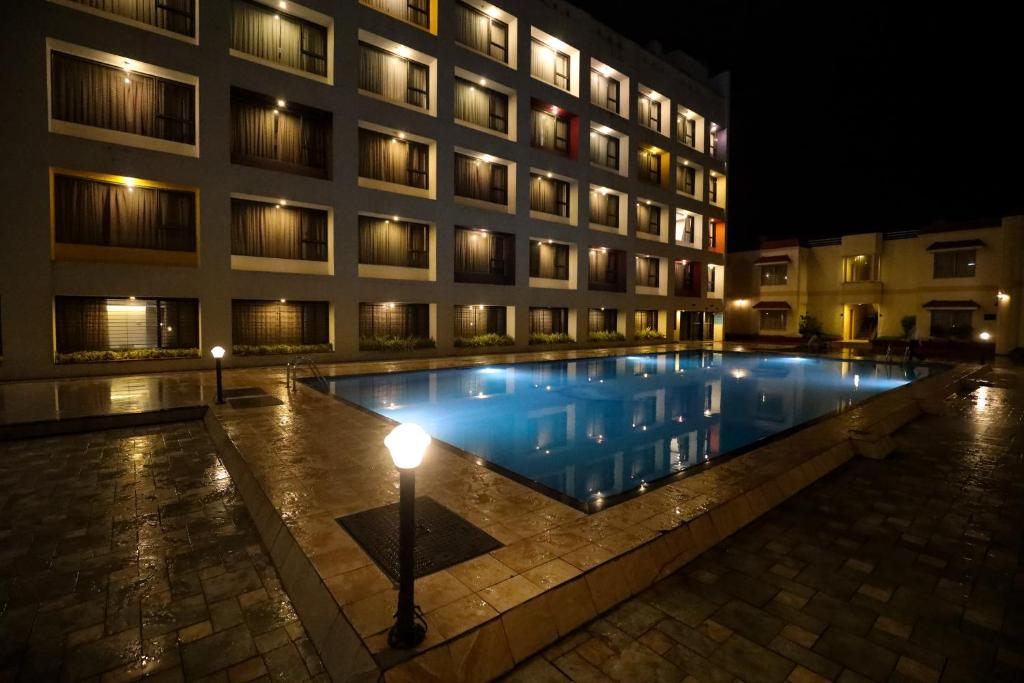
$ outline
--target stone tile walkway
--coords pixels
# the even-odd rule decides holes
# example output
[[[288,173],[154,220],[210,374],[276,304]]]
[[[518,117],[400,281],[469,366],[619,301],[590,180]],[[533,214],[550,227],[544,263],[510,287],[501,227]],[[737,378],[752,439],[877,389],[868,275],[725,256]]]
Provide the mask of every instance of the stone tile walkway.
[[[1024,680],[1024,535],[1024,373],[1003,370],[993,373],[993,384],[955,402],[949,415],[922,418],[896,434],[899,450],[886,461],[854,460],[627,603],[557,643],[507,676],[507,683],[626,681],[748,681],[941,681]]]
[[[0,681],[128,681],[146,677],[147,681],[222,681],[326,679],[321,663],[295,614],[246,511],[201,422],[0,444]]]

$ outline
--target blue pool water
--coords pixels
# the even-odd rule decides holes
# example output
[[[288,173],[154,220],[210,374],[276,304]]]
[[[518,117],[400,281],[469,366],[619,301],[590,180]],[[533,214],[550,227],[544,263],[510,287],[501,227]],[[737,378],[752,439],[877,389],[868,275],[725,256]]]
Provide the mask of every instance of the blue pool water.
[[[543,487],[585,504],[620,494],[710,460],[816,418],[840,412],[865,399],[927,375],[930,368],[792,356],[702,352],[673,353],[329,378],[329,393],[397,421],[420,423],[431,435]]]

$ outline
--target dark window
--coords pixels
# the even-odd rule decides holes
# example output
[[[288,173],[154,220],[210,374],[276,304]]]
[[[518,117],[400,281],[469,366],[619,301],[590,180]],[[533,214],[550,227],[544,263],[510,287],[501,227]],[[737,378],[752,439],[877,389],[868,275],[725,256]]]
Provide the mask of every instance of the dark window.
[[[327,76],[327,55],[328,35],[327,28],[249,0],[233,0],[231,42],[232,49],[284,66],[320,76]]]
[[[624,292],[626,284],[625,263],[626,255],[624,251],[601,248],[591,248],[589,252],[588,273],[588,287],[592,290],[603,291]]]
[[[231,161],[235,163],[324,178],[329,177],[332,115],[328,112],[290,103],[285,107],[277,107],[276,100],[232,87],[231,94]]]
[[[509,285],[515,284],[515,235],[482,230],[456,227],[454,249],[454,278],[456,282]]]
[[[641,149],[638,154],[639,160],[639,167],[638,176],[640,180],[659,185],[661,184],[661,177],[662,155],[647,149]]]
[[[613,136],[603,134],[596,131],[591,131],[590,136],[590,153],[591,161],[597,164],[617,171],[619,168],[619,139]]]
[[[323,210],[231,198],[232,222],[231,247],[234,255],[314,261],[328,261],[328,212]]]
[[[716,280],[717,268],[709,265],[707,269],[707,291],[710,293],[716,291]]]
[[[707,243],[706,248],[711,249],[717,249],[718,245],[718,227],[715,219],[710,219],[707,232]]]
[[[371,303],[359,303],[359,335],[361,339],[380,337],[418,338],[425,339],[430,338],[430,327],[429,304]]]
[[[697,297],[701,295],[701,286],[700,275],[702,271],[700,263],[689,261],[676,261],[674,265],[675,291],[675,296]]]
[[[606,103],[606,108],[616,113],[619,113],[620,82],[614,79],[608,79]]]
[[[599,332],[613,332],[617,331],[617,325],[618,313],[617,309],[609,308],[590,308],[588,314],[588,329],[590,333]]]
[[[139,185],[131,186],[86,178],[56,174],[54,178],[54,203],[53,208],[55,239],[58,243],[191,252],[196,251],[196,198],[194,192],[170,190]]]
[[[568,309],[564,308],[554,308],[530,307],[530,334],[568,334]]]
[[[508,63],[508,34],[509,28],[507,24],[495,18],[490,17],[476,9],[457,1],[456,6],[456,20],[455,25],[456,41],[467,47],[505,63]]]
[[[500,163],[488,162],[461,154],[455,153],[455,179],[454,194],[459,196],[503,205],[507,205],[508,197],[508,167]]]
[[[718,132],[713,125],[709,138],[709,153],[713,158],[717,158],[717,148],[718,138],[717,140]]]
[[[695,217],[692,215],[685,215],[683,218],[683,241],[689,244],[693,244],[695,241]]]
[[[658,257],[636,256],[636,285],[656,288],[660,286],[660,266]]]
[[[974,277],[976,273],[976,249],[955,251],[940,252],[934,253],[933,278],[943,278]]]
[[[232,342],[235,347],[245,346],[301,345],[329,344],[329,304],[325,302],[299,301],[278,301],[232,300]]]
[[[661,235],[661,207],[657,205],[652,205],[647,202],[637,202],[637,224],[636,228],[637,232],[655,235]]]
[[[454,90],[454,112],[455,118],[485,128],[504,133],[508,133],[508,96],[503,93],[481,86],[473,84],[461,78],[456,78]]]
[[[696,120],[680,116],[678,123],[679,123],[679,132],[680,140],[685,144],[691,147],[696,147]]]
[[[759,317],[760,321],[760,330],[776,331],[785,330],[786,326],[786,311],[776,310],[768,310],[764,311],[760,311]]]
[[[658,311],[654,309],[644,309],[634,311],[634,326],[636,331],[647,330],[658,331]]]
[[[686,194],[692,195],[696,195],[696,171],[694,167],[680,164],[677,168],[677,189]]]
[[[51,54],[51,116],[57,120],[190,145],[195,143],[195,86],[128,70],[55,51]]]
[[[569,245],[537,241],[530,241],[530,277],[564,280],[569,280]]]
[[[788,284],[788,264],[784,263],[777,264],[766,264],[759,266],[760,270],[760,284],[763,286],[771,286]]]
[[[973,331],[972,326],[972,310],[932,310],[931,314],[930,337],[964,339],[970,338]]]
[[[619,228],[619,196],[611,193],[595,190],[591,190],[590,195],[590,211],[589,222],[615,228]]]
[[[137,0],[133,2],[85,0],[72,0],[73,2],[165,30],[190,37],[195,37],[195,0]]]
[[[709,175],[708,180],[709,201],[712,203],[717,203],[718,199],[718,178],[713,175]]]
[[[429,147],[425,144],[395,137],[367,129],[359,128],[359,177],[404,185],[421,189],[428,189],[428,163]]]
[[[67,354],[85,351],[126,351],[144,349],[194,349],[198,350],[198,301],[193,299],[126,299],[58,296],[55,301],[56,347],[57,354]]]
[[[653,100],[645,95],[640,95],[638,99],[638,115],[640,124],[653,130],[661,132],[661,102]]]
[[[416,268],[424,269],[429,267],[429,226],[422,224],[365,216],[359,216],[359,264]]]
[[[507,311],[505,306],[458,305],[454,306],[454,337],[459,338],[468,338],[485,334],[496,334],[503,335],[507,333]]]
[[[542,212],[564,217],[569,217],[569,202],[570,188],[569,183],[558,179],[549,178],[531,173],[530,202],[531,210]]]

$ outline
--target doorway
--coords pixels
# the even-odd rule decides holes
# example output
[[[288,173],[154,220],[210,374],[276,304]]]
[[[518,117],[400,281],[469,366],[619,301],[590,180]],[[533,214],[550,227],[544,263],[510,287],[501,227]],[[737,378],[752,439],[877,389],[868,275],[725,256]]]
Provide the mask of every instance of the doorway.
[[[866,341],[875,338],[878,328],[878,307],[873,304],[847,304],[844,308],[844,341]]]

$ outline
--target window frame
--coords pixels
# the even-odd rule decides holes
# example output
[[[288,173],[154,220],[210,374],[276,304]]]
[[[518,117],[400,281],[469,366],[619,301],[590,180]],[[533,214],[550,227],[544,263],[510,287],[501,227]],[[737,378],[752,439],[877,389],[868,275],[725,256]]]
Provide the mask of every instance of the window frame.
[[[958,250],[940,251],[933,253],[933,270],[932,279],[954,279],[971,278],[977,276],[977,249],[956,249]],[[952,263],[948,264],[950,270],[940,273],[940,259],[948,259],[952,257]]]

